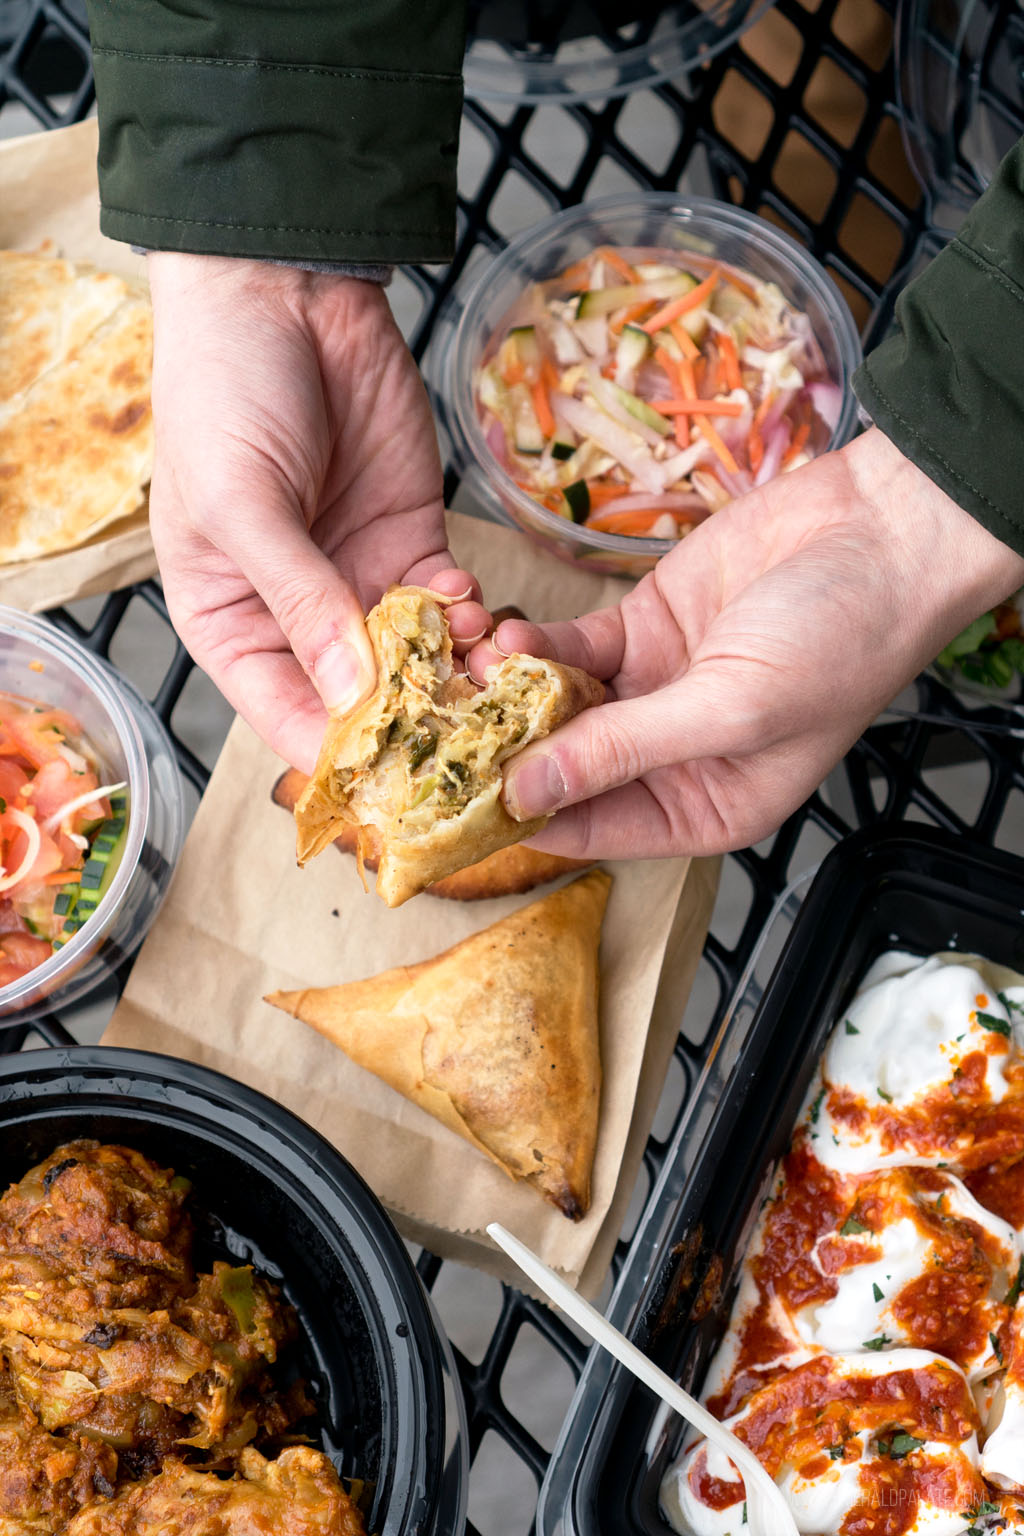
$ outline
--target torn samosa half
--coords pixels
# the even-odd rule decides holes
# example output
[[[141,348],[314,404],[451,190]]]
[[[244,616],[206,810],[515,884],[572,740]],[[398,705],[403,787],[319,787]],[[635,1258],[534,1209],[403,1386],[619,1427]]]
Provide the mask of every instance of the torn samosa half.
[[[360,853],[380,852],[376,889],[388,906],[396,907],[434,882],[540,830],[548,817],[519,823],[508,814],[501,799],[502,765],[509,757],[603,697],[603,686],[581,670],[525,655],[513,655],[489,670],[482,690],[454,670],[451,640],[444,611],[446,600],[418,587],[391,587],[368,617],[367,627],[378,664],[378,684],[370,698],[351,712],[330,722],[313,776],[295,807],[298,858],[302,864],[325,848],[347,824],[360,827]]]
[[[574,1221],[586,1214],[597,1134],[601,1076],[598,1017],[600,932],[612,879],[595,869],[430,960],[338,986],[272,994],[266,1000],[320,1031],[346,1054],[486,1154],[511,1177],[528,1183]]]

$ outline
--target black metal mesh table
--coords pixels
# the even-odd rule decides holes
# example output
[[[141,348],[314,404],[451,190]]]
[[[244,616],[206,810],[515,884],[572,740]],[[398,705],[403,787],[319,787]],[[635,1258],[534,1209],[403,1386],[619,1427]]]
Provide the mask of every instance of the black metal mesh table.
[[[469,263],[532,219],[594,195],[631,186],[668,190],[681,185],[740,203],[788,228],[827,266],[851,305],[867,346],[883,333],[903,275],[929,250],[928,208],[902,153],[893,65],[891,5],[868,0],[778,0],[751,31],[695,74],[607,104],[533,107],[472,102],[466,105],[457,254],[451,267],[404,272],[395,285],[395,304],[415,354],[423,358],[444,299]],[[853,827],[898,818],[923,819],[995,844],[1013,845],[1024,793],[1020,744],[1001,709],[961,702],[930,676],[917,683],[917,707],[930,718],[875,725],[853,749],[827,791],[817,794],[766,843],[727,859],[721,896],[614,1268],[619,1267],[687,1094],[780,890]],[[537,1491],[557,1430],[557,1411],[536,1415],[532,1385],[540,1369],[556,1375],[566,1407],[585,1352],[577,1336],[546,1309],[490,1281],[480,1295],[474,1350],[461,1348],[460,1320],[446,1309],[454,1267],[424,1252],[418,1265],[453,1339],[470,1423],[470,1529],[511,1536],[530,1531]],[[75,0],[0,0],[0,128],[20,112],[30,125],[59,126],[87,115],[93,98],[83,7]],[[53,616],[55,622],[131,672],[118,637],[141,618],[162,632],[161,676],[134,677],[171,732],[186,779],[200,793],[212,766],[214,740],[198,751],[182,724],[183,700],[213,711],[214,698],[171,633],[159,587],[152,583]],[[74,1039],[76,1016],[46,1018],[33,1028],[51,1044]],[[25,1026],[0,1029],[0,1051],[18,1050],[31,1038]],[[508,1494],[497,1503],[475,1497],[484,1472]]]

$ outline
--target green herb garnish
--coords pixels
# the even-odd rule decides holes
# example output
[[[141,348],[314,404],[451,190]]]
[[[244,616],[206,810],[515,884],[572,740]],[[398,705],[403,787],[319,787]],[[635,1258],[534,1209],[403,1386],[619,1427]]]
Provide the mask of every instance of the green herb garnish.
[[[872,1232],[871,1228],[861,1223],[851,1216],[844,1223],[840,1230],[840,1235],[848,1236]]]
[[[878,1302],[884,1299],[884,1294],[877,1283],[873,1283],[873,1297],[876,1302]]]
[[[1008,1022],[986,1012],[978,1011],[975,1016],[978,1023],[990,1031],[1009,1037],[1011,1033],[1011,1027]]]
[[[884,1350],[893,1342],[885,1333],[875,1338],[862,1342],[862,1348],[876,1352]]]

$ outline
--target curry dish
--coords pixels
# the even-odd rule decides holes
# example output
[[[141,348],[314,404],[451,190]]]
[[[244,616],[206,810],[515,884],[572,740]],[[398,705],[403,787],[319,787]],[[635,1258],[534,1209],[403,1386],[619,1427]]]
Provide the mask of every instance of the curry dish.
[[[363,1522],[326,1454],[305,1444],[301,1426],[315,1408],[301,1383],[282,1374],[278,1355],[297,1337],[297,1316],[275,1286],[246,1267],[216,1261],[210,1273],[196,1273],[192,1263],[193,1229],[187,1206],[190,1182],[129,1149],[80,1139],[59,1148],[0,1196],[0,1536],[129,1536],[158,1530],[172,1536],[225,1536],[257,1530],[269,1536],[363,1536]]]

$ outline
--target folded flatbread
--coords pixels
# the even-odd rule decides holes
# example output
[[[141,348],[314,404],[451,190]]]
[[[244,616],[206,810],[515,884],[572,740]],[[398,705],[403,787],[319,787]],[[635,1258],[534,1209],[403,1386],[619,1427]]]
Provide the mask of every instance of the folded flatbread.
[[[571,1219],[578,1220],[588,1210],[599,1106],[598,955],[601,925],[612,879],[603,870],[594,870],[431,959],[368,979],[332,987],[271,994],[266,1000],[318,1030],[351,1057],[490,1157],[513,1178],[527,1182]]]
[[[500,848],[480,861],[432,883],[427,889],[428,895],[456,901],[472,901],[524,893],[566,874],[590,867],[593,861],[568,858],[516,844]],[[308,776],[295,769],[287,769],[275,782],[272,793],[274,803],[292,812],[308,781]],[[343,854],[353,855],[358,853],[359,828],[345,822],[334,840],[334,847]],[[376,872],[380,861],[379,843],[371,847],[364,838],[363,863],[367,869]]]
[[[396,907],[430,884],[542,829],[549,817],[517,823],[501,803],[502,764],[516,752],[603,697],[603,685],[576,668],[517,654],[488,670],[485,688],[454,672],[444,599],[419,587],[391,587],[368,617],[367,626],[378,664],[378,684],[372,696],[356,710],[330,722],[314,773],[296,805],[298,859],[303,864],[335,839],[346,823],[359,827],[359,851],[364,862],[379,849],[377,891],[389,906]]]
[[[51,257],[0,251],[0,563],[16,562],[75,547],[140,506],[153,468],[153,431],[150,401],[153,317],[144,288],[121,277]]]

